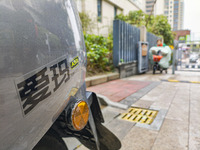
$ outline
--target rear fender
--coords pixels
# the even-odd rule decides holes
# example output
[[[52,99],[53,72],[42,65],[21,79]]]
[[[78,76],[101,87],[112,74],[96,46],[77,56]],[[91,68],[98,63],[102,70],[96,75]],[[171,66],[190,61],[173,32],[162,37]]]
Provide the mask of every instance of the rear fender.
[[[116,150],[120,149],[121,145],[121,143],[117,137],[110,131],[104,126],[102,124],[104,121],[103,117],[97,97],[95,93],[91,92],[86,92],[87,103],[89,104],[90,108],[90,113],[89,120],[87,124],[83,130],[77,131],[72,128],[71,129],[71,124],[66,118],[70,117],[68,112],[70,112],[71,106],[74,101],[78,101],[73,97],[71,98],[65,110],[59,117],[55,122],[52,127],[61,137],[74,137],[78,139],[83,145],[90,149],[97,150]]]
[[[91,92],[88,92],[87,90],[86,95],[87,99],[90,106],[91,112],[95,121],[95,122],[104,123],[104,119],[101,111],[98,99],[95,93]]]

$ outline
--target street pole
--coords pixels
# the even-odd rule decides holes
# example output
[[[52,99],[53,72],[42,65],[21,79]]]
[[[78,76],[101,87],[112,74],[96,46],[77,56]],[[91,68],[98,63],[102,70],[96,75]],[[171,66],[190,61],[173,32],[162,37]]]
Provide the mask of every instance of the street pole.
[[[176,58],[175,60],[176,56],[176,49],[174,49],[173,60],[172,75],[173,74],[175,74],[175,64]]]
[[[150,15],[149,13],[149,17],[147,21],[145,26],[147,27],[149,21],[151,16],[154,9],[155,3],[156,5],[157,0],[155,0],[153,6],[152,4],[152,9]]]
[[[177,53],[178,45],[177,47],[178,44],[175,40],[174,42],[174,46],[173,59],[172,73],[173,74],[175,74],[176,65],[175,67],[176,63],[176,51]]]

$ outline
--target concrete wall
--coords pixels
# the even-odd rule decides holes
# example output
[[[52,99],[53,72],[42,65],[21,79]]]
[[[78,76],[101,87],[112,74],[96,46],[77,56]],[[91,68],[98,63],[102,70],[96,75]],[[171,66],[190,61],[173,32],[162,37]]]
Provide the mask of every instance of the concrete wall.
[[[140,10],[140,7],[133,2],[136,1],[141,1],[142,3],[142,5],[145,1],[146,0],[102,0],[102,21],[100,22],[97,21],[97,0],[74,0],[76,1],[79,12],[81,12],[83,11],[90,15],[90,17],[93,21],[93,24],[92,33],[100,35],[106,36],[111,32],[113,27],[114,13],[114,7],[117,7],[117,14],[123,13],[125,15],[129,13],[129,11],[133,11]],[[145,9],[143,8],[146,6],[140,5],[143,6],[141,9]],[[140,4],[141,4],[141,3],[137,3]]]
[[[77,5],[77,9],[81,12],[82,12],[82,4],[81,0],[75,0]]]
[[[131,0],[105,0],[108,2],[113,3],[111,4],[117,6],[123,10],[123,14],[125,15],[129,13],[129,11],[133,11],[140,10],[140,9],[144,11],[145,11],[144,6],[142,8],[137,5],[138,4],[133,2],[135,1]],[[141,0],[143,1],[145,0]]]
[[[94,24],[92,29],[92,33],[100,35],[107,36],[109,33],[111,31],[114,17],[114,6],[109,3],[106,1],[102,1],[102,18],[101,22],[98,22],[97,19],[97,0],[86,0],[85,3],[85,9],[84,9],[87,14],[89,14],[90,18],[93,20],[93,24]],[[119,10],[121,13],[122,11],[121,9],[121,11]]]
[[[164,0],[157,0],[157,1],[154,7],[154,12],[153,10],[152,15],[156,15],[154,16],[159,15],[164,15]],[[146,5],[145,3],[146,9],[146,13],[149,14],[151,13],[152,8],[154,4],[154,0],[146,0]]]
[[[154,13],[155,11],[155,15],[163,15],[164,13],[164,0],[157,0],[157,2],[154,9],[155,9]]]

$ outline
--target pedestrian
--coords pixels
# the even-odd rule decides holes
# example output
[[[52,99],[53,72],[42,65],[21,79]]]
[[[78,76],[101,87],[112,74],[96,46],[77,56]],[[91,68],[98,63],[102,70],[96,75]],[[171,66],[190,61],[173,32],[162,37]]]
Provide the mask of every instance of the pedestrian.
[[[158,38],[157,41],[157,47],[165,47],[167,45],[163,44],[163,39],[162,38]]]

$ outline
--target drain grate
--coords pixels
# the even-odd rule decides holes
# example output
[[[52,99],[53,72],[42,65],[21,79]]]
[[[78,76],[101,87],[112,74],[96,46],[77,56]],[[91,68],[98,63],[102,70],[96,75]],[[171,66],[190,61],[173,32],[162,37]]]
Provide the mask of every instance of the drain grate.
[[[128,111],[129,112],[123,113],[119,116],[120,119],[129,121],[137,123],[141,123],[148,124],[150,125],[153,121],[157,115],[158,111],[154,110],[142,109],[144,108],[131,107],[133,108],[129,108]]]

